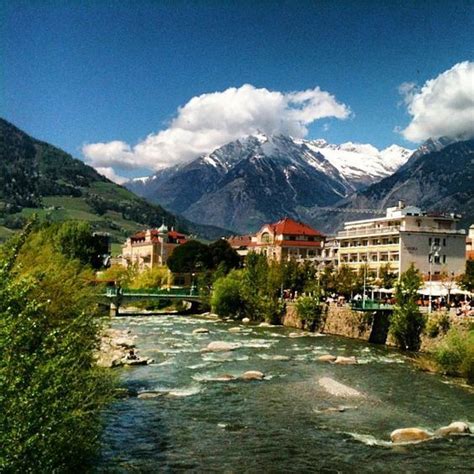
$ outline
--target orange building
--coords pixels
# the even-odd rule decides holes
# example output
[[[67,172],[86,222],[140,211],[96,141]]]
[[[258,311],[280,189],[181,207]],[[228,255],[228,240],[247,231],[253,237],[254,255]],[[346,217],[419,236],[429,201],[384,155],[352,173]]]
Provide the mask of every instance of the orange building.
[[[290,218],[285,218],[273,224],[266,224],[252,237],[252,241],[249,248],[257,253],[261,253],[265,255],[270,259],[278,261],[290,260],[305,261],[316,261],[320,259],[323,245],[324,247],[325,236],[320,232],[316,230],[304,223],[296,221]]]
[[[168,227],[163,224],[159,229],[150,229],[138,232],[132,236],[128,238],[122,248],[122,265],[126,266],[133,265],[137,265],[140,270],[157,266],[163,266],[176,247],[186,242],[186,236],[174,230],[168,230]]]

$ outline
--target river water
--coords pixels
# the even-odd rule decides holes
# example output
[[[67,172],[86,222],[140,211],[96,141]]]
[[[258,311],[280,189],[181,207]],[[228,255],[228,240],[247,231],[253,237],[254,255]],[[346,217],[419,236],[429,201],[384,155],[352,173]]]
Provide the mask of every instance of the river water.
[[[228,473],[341,472],[427,472],[474,472],[474,436],[459,436],[394,447],[389,442],[391,430],[413,426],[434,430],[453,421],[467,421],[474,430],[474,395],[472,391],[440,376],[420,372],[398,351],[353,340],[329,336],[289,337],[298,330],[279,327],[268,328],[240,325],[241,333],[229,333],[228,329],[239,324],[217,322],[201,318],[167,315],[121,318],[114,321],[114,328],[132,329],[140,356],[156,359],[153,365],[119,369],[124,385],[133,390],[164,392],[161,396],[152,399],[128,398],[116,402],[107,413],[102,455],[98,468],[98,472],[224,472]],[[267,374],[264,381],[216,381],[211,379],[223,374],[238,376],[248,370],[258,370]],[[355,355],[361,364],[344,366],[317,361],[318,356],[326,353],[348,356]],[[239,342],[240,348],[226,353],[200,352],[211,341]],[[332,379],[356,390],[360,393],[341,397],[330,393]],[[209,334],[192,334],[193,330],[200,327],[209,328]]]

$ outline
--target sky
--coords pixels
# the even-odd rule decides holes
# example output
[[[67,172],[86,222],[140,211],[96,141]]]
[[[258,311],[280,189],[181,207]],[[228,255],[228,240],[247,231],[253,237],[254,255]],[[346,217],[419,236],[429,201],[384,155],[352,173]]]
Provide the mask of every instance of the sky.
[[[256,132],[289,134],[299,138],[323,138],[332,143],[355,142],[372,144],[381,149],[395,143],[412,149],[429,136],[474,137],[474,0],[360,1],[179,1],[32,1],[0,0],[0,115],[33,136],[53,144],[82,159],[114,179],[151,174],[154,170],[192,159],[238,137]]]

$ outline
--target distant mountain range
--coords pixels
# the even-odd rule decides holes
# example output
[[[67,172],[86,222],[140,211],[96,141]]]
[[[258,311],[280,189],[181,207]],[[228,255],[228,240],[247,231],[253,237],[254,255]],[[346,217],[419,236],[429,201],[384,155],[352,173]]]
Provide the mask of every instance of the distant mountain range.
[[[151,177],[135,179],[125,184],[127,188],[151,201],[159,203],[169,210],[194,221],[232,229],[242,233],[256,230],[262,223],[277,220],[284,216],[308,220],[308,211],[317,206],[332,206],[355,192],[391,175],[407,161],[413,151],[395,145],[380,151],[371,145],[349,143],[333,145],[321,140],[296,140],[288,136],[256,134],[229,143],[207,155],[201,156],[189,163],[179,165],[159,171]]]
[[[59,221],[71,219],[89,221],[96,230],[109,232],[116,241],[122,241],[131,233],[145,226],[159,226],[164,219],[169,226],[173,225],[185,231],[199,234],[210,239],[217,238],[227,232],[222,229],[203,225],[196,225],[138,197],[128,190],[112,182],[100,174],[96,170],[59,149],[49,144],[35,139],[5,120],[0,119],[0,240],[9,236],[12,232],[21,227],[27,217],[34,213],[52,220]]]
[[[474,140],[462,141],[453,143],[447,139],[443,138],[436,140],[430,139],[419,148],[402,167],[392,175],[364,189],[353,194],[336,205],[340,212],[315,210],[308,218],[319,228],[328,232],[334,232],[345,221],[373,217],[373,214],[355,213],[347,212],[352,209],[383,209],[396,204],[398,200],[404,200],[425,210],[436,212],[445,212],[460,213],[462,217],[460,225],[466,228],[474,223]]]

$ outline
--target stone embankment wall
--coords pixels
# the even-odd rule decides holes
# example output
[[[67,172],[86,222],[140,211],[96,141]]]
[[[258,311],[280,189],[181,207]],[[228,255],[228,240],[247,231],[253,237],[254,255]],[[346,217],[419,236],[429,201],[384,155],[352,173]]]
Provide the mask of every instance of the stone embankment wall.
[[[353,311],[347,306],[343,306],[329,305],[326,310],[325,321],[320,330],[323,333],[347,337],[390,346],[396,346],[394,339],[388,334],[389,324],[389,313],[385,312],[369,312]],[[304,329],[304,326],[297,314],[295,305],[290,302],[287,306],[285,314],[282,319],[282,324],[285,326]],[[426,352],[443,339],[444,334],[441,334],[435,338],[430,337],[426,334],[422,334],[420,351]],[[453,315],[450,318],[450,327],[457,326],[461,326],[467,322]],[[432,317],[435,318],[440,314],[433,313]]]

